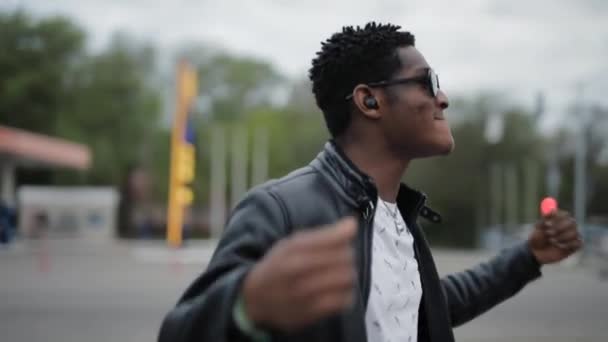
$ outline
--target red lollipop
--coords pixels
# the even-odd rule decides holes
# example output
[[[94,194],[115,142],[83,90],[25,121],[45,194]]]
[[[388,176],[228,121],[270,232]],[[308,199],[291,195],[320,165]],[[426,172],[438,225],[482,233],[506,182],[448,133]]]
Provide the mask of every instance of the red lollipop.
[[[549,215],[553,211],[557,210],[558,204],[556,200],[552,197],[545,197],[541,202],[540,206],[540,210],[542,215],[545,216]]]

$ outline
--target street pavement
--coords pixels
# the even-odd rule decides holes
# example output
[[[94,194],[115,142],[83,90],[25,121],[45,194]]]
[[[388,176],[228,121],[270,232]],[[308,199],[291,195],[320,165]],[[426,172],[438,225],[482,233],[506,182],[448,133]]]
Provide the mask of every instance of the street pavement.
[[[31,342],[44,341],[55,342],[144,342],[155,341],[162,318],[186,287],[204,268],[214,248],[213,242],[196,242],[179,251],[168,250],[161,242],[92,242],[73,240],[21,242],[7,248],[0,247],[0,342]],[[608,342],[608,281],[602,281],[594,269],[570,264],[545,267],[542,278],[525,288],[520,294],[473,321],[455,330],[457,341],[520,342]],[[440,273],[456,272],[486,259],[492,254],[449,250],[434,250]]]

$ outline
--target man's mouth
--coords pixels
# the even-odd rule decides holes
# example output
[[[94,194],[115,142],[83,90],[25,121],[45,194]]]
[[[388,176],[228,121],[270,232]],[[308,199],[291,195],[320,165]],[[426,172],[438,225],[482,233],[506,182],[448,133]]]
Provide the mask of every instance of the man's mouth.
[[[445,120],[445,116],[444,118],[443,114],[437,114],[435,115],[434,116],[434,120]]]

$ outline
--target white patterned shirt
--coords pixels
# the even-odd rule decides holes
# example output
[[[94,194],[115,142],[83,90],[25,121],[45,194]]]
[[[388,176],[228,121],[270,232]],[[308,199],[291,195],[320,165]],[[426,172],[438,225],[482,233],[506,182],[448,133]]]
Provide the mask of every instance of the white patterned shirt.
[[[413,239],[395,203],[384,202],[379,197],[374,220],[371,269],[371,287],[365,319],[367,332],[367,341],[372,342],[416,342],[418,330],[418,315],[422,292],[421,284],[417,261],[414,254]]]

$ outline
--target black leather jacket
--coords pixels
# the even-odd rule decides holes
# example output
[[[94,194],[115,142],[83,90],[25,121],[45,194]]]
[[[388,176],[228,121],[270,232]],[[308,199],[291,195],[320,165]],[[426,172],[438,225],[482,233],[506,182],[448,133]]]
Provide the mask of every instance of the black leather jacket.
[[[206,271],[193,282],[164,320],[158,342],[249,341],[248,337],[240,333],[233,320],[232,312],[244,278],[258,260],[279,240],[298,230],[332,223],[345,216],[355,214],[360,218],[360,228],[355,242],[358,298],[350,309],[322,320],[296,333],[288,334],[271,331],[272,341],[301,341],[366,342],[365,314],[370,288],[370,271],[373,219],[377,201],[377,191],[372,180],[357,169],[333,142],[328,142],[321,153],[307,166],[297,170],[281,179],[268,182],[250,191],[232,212],[222,237]],[[440,279],[427,242],[417,222],[418,215],[439,222],[439,215],[426,206],[426,196],[402,185],[397,200],[400,211],[413,235],[423,291],[420,308],[418,341],[447,342],[454,340],[452,327],[465,323],[516,293],[532,280],[540,276],[539,265],[525,244],[506,250],[492,260],[469,270]]]

